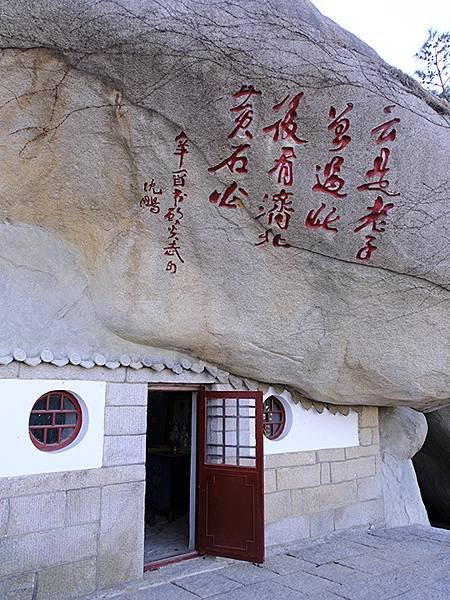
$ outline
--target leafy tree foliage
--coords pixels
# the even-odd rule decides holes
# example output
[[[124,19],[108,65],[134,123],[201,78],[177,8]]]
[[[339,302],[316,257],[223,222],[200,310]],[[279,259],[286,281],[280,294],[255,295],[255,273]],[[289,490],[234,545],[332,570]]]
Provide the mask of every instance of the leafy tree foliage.
[[[435,30],[430,29],[428,33],[428,37],[420,49],[415,55],[421,62],[422,68],[416,71],[415,74],[419,81],[427,90],[450,103],[450,32],[439,33]]]

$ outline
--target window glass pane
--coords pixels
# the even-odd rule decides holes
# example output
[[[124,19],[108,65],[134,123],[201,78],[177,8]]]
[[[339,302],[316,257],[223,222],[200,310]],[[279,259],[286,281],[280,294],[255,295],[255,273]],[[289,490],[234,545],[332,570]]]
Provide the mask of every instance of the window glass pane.
[[[66,421],[66,414],[64,413],[55,413],[55,424],[60,425],[64,424]]]
[[[235,400],[226,400],[225,407],[225,415],[228,416],[237,416],[237,401]]]
[[[57,394],[51,394],[49,398],[49,410],[59,410],[61,407],[61,395]]]
[[[43,429],[33,429],[32,431],[32,435],[40,442],[42,443],[44,439]]]
[[[47,444],[56,444],[58,441],[57,433],[57,429],[53,429],[51,428],[47,430]]]
[[[65,424],[76,424],[77,420],[77,415],[74,411],[73,413],[65,413]]]
[[[255,467],[256,465],[256,460],[255,458],[251,458],[241,457],[239,463],[240,466],[251,467]]]
[[[227,431],[225,435],[225,443],[228,445],[236,446],[237,444],[237,434],[236,430],[232,431]]]
[[[46,399],[44,398],[35,403],[33,410],[46,410]]]
[[[63,406],[64,410],[75,410],[75,406],[73,404],[67,397],[64,397],[64,401]]]
[[[73,432],[73,428],[63,428],[61,431],[61,440],[66,440]]]
[[[52,423],[52,413],[34,413],[34,412],[30,415],[30,424],[37,425],[51,425]],[[32,423],[31,421],[32,419],[33,421]]]
[[[225,464],[236,465],[237,463],[237,451],[236,447],[225,446]]]

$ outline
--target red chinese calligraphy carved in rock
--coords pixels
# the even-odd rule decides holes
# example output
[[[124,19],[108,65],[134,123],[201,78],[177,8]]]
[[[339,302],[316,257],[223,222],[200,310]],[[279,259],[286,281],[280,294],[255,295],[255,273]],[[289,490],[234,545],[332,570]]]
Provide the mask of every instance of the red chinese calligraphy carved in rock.
[[[324,169],[325,180],[321,182],[318,174],[322,168],[318,165],[316,165],[316,183],[312,188],[313,191],[326,193],[336,198],[345,198],[348,194],[341,191],[345,183],[344,179],[338,175],[344,162],[344,158],[340,156],[336,156],[328,163],[327,163]]]
[[[227,158],[222,161],[216,165],[207,169],[210,172],[215,172],[225,167],[226,167],[233,173],[240,173],[238,174],[248,173],[248,158],[243,154],[250,148],[250,144],[244,144],[237,146],[233,146],[234,152]]]
[[[230,208],[236,208],[239,206],[243,206],[243,200],[248,198],[248,192],[242,187],[238,187],[237,183],[233,181],[221,194],[216,190],[210,194],[209,198],[209,202],[213,204],[218,204],[219,207]]]
[[[184,131],[181,131],[179,135],[175,139],[177,145],[173,155],[179,156],[179,164],[178,166],[180,170],[183,164],[184,156],[189,153],[188,146],[188,139]]]
[[[397,193],[393,193],[388,191],[390,183],[386,176],[390,169],[387,165],[390,157],[390,151],[388,148],[382,147],[379,155],[375,157],[372,169],[369,169],[366,173],[366,178],[371,179],[375,179],[375,181],[363,184],[362,184],[356,188],[360,191],[371,190],[375,190],[383,193],[389,196],[397,196],[401,194]]]
[[[278,171],[278,183],[282,184],[286,186],[293,186],[293,163],[292,158],[297,158],[293,147],[283,147],[281,156],[278,159],[274,160],[274,167],[268,171],[269,176]]]
[[[257,246],[265,245],[270,243],[269,237],[272,236],[272,245],[275,247],[279,247],[288,248],[292,246],[284,240],[281,234],[274,234],[271,229],[267,229],[265,232],[259,235],[259,239],[261,239],[261,242],[254,244]]]
[[[328,126],[328,131],[334,131],[334,137],[332,141],[334,148],[330,149],[330,151],[339,151],[345,148],[351,142],[351,137],[347,135],[350,125],[350,120],[345,115],[353,110],[353,103],[347,103],[347,107],[338,115],[335,107],[331,106],[329,113],[329,117],[331,121]]]
[[[366,227],[371,227],[373,232],[384,232],[386,223],[383,217],[387,217],[389,211],[394,207],[394,203],[388,203],[384,204],[381,196],[378,195],[373,206],[368,206],[369,213],[358,220],[361,224],[354,229],[355,233],[360,231]]]
[[[228,135],[228,139],[232,139],[241,131],[248,139],[252,139],[253,135],[249,129],[253,121],[253,117],[254,113],[253,109],[253,105],[250,101],[253,95],[259,96],[263,93],[255,89],[253,85],[242,85],[241,89],[233,94],[234,99],[244,98],[241,103],[231,108],[230,111],[237,114],[234,120],[235,126],[231,133]]]
[[[367,235],[369,236],[365,236],[365,245],[356,253],[356,258],[360,260],[368,260],[371,256],[371,254],[378,248],[371,242],[376,241],[376,236]]]
[[[334,216],[337,210],[334,206],[324,217],[322,221],[319,217],[321,213],[326,207],[326,203],[321,203],[321,206],[317,210],[311,209],[306,217],[305,222],[305,226],[309,228],[322,228],[326,230],[336,232],[338,231],[337,227],[332,227],[331,224],[336,222],[340,219],[339,215]]]
[[[292,100],[288,104],[288,109],[284,116],[273,124],[263,128],[264,132],[272,135],[274,141],[277,142],[281,137],[281,140],[290,139],[296,144],[303,144],[308,142],[302,139],[297,136],[298,123],[297,122],[298,117],[297,110],[299,103],[304,94],[302,91],[294,96]],[[288,94],[282,101],[274,105],[272,110],[275,112],[279,112],[283,107],[289,98]]]

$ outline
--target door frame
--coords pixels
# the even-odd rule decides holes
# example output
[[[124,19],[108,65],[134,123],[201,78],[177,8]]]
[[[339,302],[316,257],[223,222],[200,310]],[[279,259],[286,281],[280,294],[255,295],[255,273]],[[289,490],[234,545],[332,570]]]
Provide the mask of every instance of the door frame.
[[[196,549],[197,543],[197,480],[198,458],[198,395],[205,389],[205,385],[185,384],[155,384],[147,383],[148,396],[147,403],[149,402],[151,393],[156,391],[169,393],[180,391],[192,393],[191,442],[190,488],[189,507],[189,534],[188,543],[189,547],[193,543],[194,548],[186,553],[162,559],[148,563],[144,563],[144,572],[155,570],[167,565],[179,562],[200,556]],[[144,529],[145,527],[145,507],[144,509]],[[196,452],[191,452],[194,447]],[[194,515],[194,519],[192,521],[192,515]]]

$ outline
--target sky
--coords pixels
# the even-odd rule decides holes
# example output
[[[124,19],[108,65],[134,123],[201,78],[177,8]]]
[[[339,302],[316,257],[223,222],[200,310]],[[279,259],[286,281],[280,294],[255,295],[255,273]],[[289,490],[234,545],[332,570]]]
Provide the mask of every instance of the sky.
[[[413,57],[427,37],[429,27],[441,31],[450,31],[450,0],[312,0],[313,4],[323,13],[370,45],[385,61],[411,75],[420,65]]]

